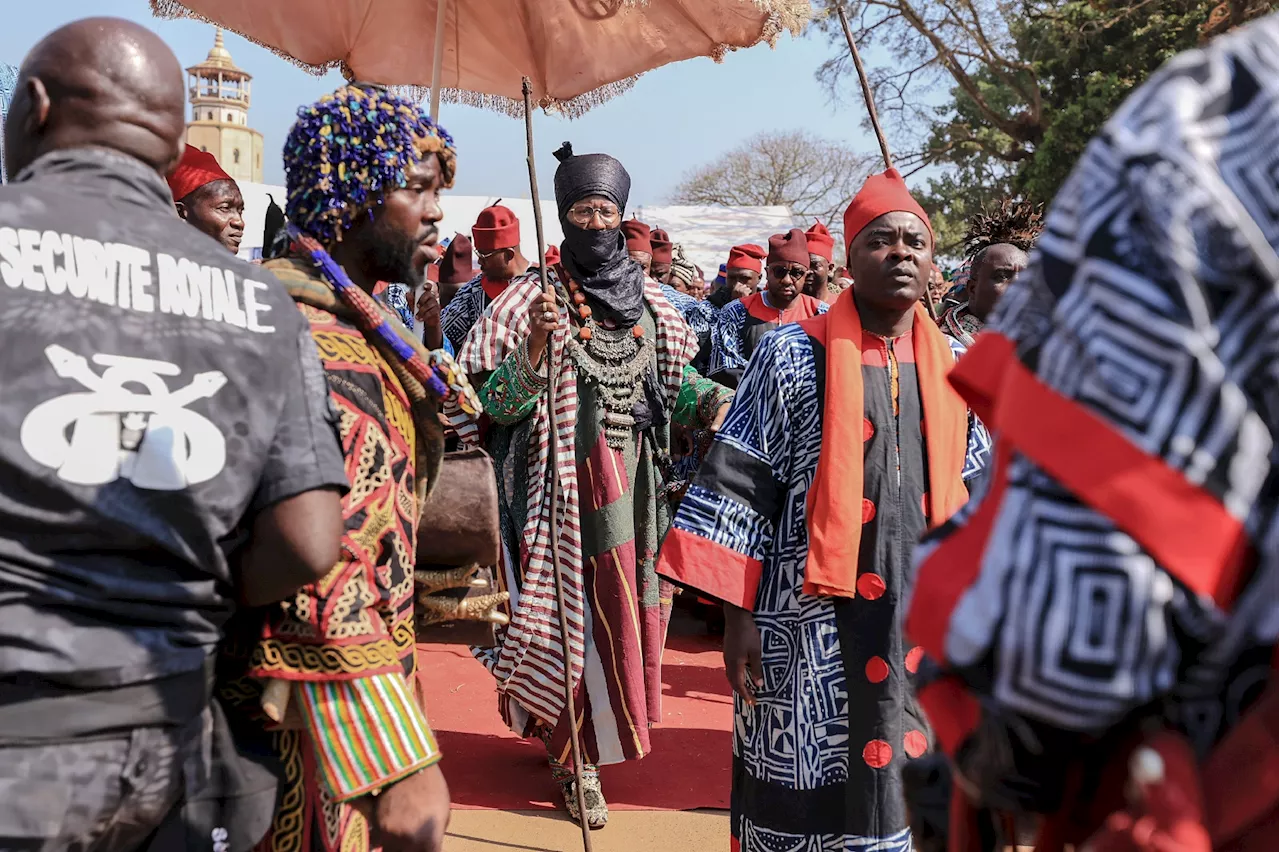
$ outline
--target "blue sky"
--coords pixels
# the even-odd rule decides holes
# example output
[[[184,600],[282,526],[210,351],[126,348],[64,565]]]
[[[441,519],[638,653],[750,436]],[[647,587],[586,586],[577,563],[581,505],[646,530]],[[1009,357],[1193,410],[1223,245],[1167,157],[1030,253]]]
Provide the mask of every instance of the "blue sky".
[[[864,112],[853,81],[849,79],[844,104],[832,105],[813,73],[834,49],[817,33],[796,39],[783,35],[774,51],[763,45],[730,54],[722,65],[700,58],[658,69],[643,76],[632,90],[573,121],[537,113],[534,126],[540,191],[549,197],[556,162],[550,153],[567,138],[579,153],[603,150],[619,158],[633,175],[632,204],[663,204],[686,171],[711,160],[759,131],[802,129],[846,143],[860,152],[877,151],[870,133],[862,127]],[[212,44],[213,28],[196,22],[153,19],[147,0],[60,0],[38,3],[8,0],[23,11],[7,10],[0,31],[0,62],[16,64],[41,37],[62,24],[89,15],[114,15],[138,21],[162,35],[185,67],[202,60]],[[529,196],[522,121],[460,105],[441,104],[441,122],[459,143],[460,159],[456,192],[470,195]],[[230,33],[225,42],[236,63],[254,76],[250,123],[265,136],[264,180],[269,183],[283,183],[279,154],[297,106],[332,90],[343,82],[336,72],[322,78],[310,75],[275,55]]]

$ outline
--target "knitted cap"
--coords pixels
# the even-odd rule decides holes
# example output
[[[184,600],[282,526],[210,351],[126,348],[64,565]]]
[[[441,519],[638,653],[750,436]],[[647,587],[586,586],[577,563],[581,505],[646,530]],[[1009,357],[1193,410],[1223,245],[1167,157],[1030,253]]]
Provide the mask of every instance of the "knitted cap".
[[[637,251],[651,254],[652,250],[650,243],[651,233],[649,225],[635,219],[624,221],[622,229],[626,239],[626,244],[628,252]]]
[[[665,230],[659,229],[651,231],[650,240],[650,250],[654,263],[671,263],[673,259],[673,244]]]
[[[497,249],[517,247],[520,243],[520,230],[519,221],[514,212],[504,206],[494,205],[481,211],[471,231],[476,251],[487,253]]]
[[[888,212],[909,212],[919,217],[933,235],[927,214],[911,194],[899,172],[891,168],[882,173],[871,175],[851,202],[843,215],[845,248],[869,223]]]
[[[763,248],[754,244],[745,244],[732,247],[725,269],[746,269],[761,273],[763,269],[762,262],[767,255]]]
[[[447,247],[440,263],[441,267],[440,281],[444,284],[461,284],[470,281],[475,275],[472,258],[472,244],[470,238],[463,234],[457,234]]]
[[[770,265],[776,262],[789,262],[809,267],[809,252],[805,233],[796,227],[785,234],[778,234],[770,237],[767,261]]]
[[[819,220],[805,232],[809,253],[820,256],[831,262],[833,258],[834,239],[830,234],[827,228]]]
[[[179,201],[204,185],[221,180],[234,180],[220,166],[213,154],[198,149],[188,144],[176,169],[168,179],[168,183],[175,201]]]

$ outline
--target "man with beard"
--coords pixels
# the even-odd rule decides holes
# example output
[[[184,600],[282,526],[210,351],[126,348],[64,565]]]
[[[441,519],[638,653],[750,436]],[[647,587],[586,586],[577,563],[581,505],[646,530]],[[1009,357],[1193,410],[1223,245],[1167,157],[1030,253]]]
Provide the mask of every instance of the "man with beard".
[[[810,256],[805,232],[793,228],[789,233],[770,237],[766,264],[767,278],[766,289],[729,304],[718,313],[712,330],[709,377],[729,387],[736,387],[757,345],[767,333],[778,327],[826,312],[828,305],[800,291],[809,273]]]
[[[427,263],[435,259],[440,190],[452,184],[456,165],[453,141],[419,107],[375,86],[349,85],[300,110],[286,142],[284,156],[292,248],[289,256],[264,264],[283,282],[312,329],[338,413],[351,492],[342,504],[346,525],[341,558],[322,582],[304,588],[285,605],[270,611],[247,664],[251,682],[287,682],[285,689],[267,688],[279,701],[274,714],[300,717],[298,728],[275,734],[275,747],[290,771],[278,814],[262,850],[298,849],[307,836],[309,851],[367,850],[371,843],[389,850],[438,850],[448,818],[448,791],[437,763],[440,755],[415,691],[414,568],[420,508],[444,444],[438,414],[441,398],[470,391],[442,352],[429,352],[371,293],[379,280],[421,284]],[[325,131],[342,122],[343,138]]]
[[[1007,288],[1028,263],[1028,254],[1041,230],[1042,218],[1038,208],[1028,203],[1015,203],[1005,199],[994,211],[977,213],[969,222],[965,240],[968,270],[964,301],[946,307],[938,321],[943,331],[966,346],[970,346]]]
[[[724,603],[726,618],[724,653],[728,678],[736,693],[731,829],[735,849],[751,852],[785,849],[908,851],[912,847],[898,774],[905,763],[928,750],[928,728],[912,699],[909,682],[920,656],[904,644],[898,607],[910,593],[910,550],[924,529],[942,523],[968,499],[965,478],[976,473],[985,440],[946,381],[954,361],[953,348],[918,301],[928,279],[934,240],[926,215],[895,170],[870,177],[843,216],[856,285],[825,314],[780,328],[759,341],[724,425],[684,500],[662,551],[659,575]],[[785,257],[797,286],[803,279],[804,237],[797,229],[797,246],[778,245],[769,258]]]
[[[809,251],[809,274],[805,282],[804,293],[828,304],[834,302],[834,296],[828,288],[833,269],[833,255],[834,239],[822,222],[816,222],[805,232]]]
[[[244,234],[244,201],[238,185],[220,166],[213,155],[186,144],[183,156],[176,170],[169,176],[168,181],[179,217],[216,240],[232,253],[237,253]]]
[[[0,849],[139,849],[184,799],[203,790],[223,718],[212,699],[215,652],[236,601],[257,606],[279,600],[327,574],[337,556],[342,526],[338,492],[347,486],[331,408],[310,331],[276,281],[176,218],[165,177],[181,158],[185,95],[182,68],[163,40],[133,22],[92,17],[64,26],[39,42],[24,61],[4,130],[10,182],[0,188],[0,307],[5,395],[0,415],[0,751]],[[197,276],[216,290],[186,289]]]
[[[500,713],[516,734],[542,739],[571,817],[598,828],[609,818],[597,767],[642,758],[650,751],[650,726],[660,719],[661,659],[672,589],[660,586],[654,570],[656,553],[670,521],[663,464],[669,451],[671,424],[710,429],[723,414],[731,394],[687,366],[697,347],[692,331],[628,252],[622,228],[631,179],[619,161],[605,154],[574,155],[568,142],[558,152],[555,193],[563,234],[558,297],[546,295],[537,280],[526,280],[505,290],[473,329],[459,353],[459,364],[479,381],[487,415],[495,422],[489,443],[497,465],[504,547],[504,588],[511,593],[511,622],[496,647],[477,654],[497,679]],[[563,701],[566,678],[577,691],[577,710],[588,722],[583,729],[585,815],[579,813],[569,752],[570,724]],[[567,607],[584,617],[569,618],[573,654],[565,660],[559,632],[550,548],[558,548]],[[558,478],[558,529],[552,529],[550,474]],[[554,381],[554,416],[546,385]],[[556,456],[549,458],[554,428]]]

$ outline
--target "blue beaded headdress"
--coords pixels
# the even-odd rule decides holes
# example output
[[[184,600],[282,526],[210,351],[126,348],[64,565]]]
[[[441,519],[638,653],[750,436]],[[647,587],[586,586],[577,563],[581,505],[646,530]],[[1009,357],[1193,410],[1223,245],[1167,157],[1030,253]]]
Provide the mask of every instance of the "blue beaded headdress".
[[[452,186],[456,164],[456,149],[453,139],[417,105],[382,88],[357,84],[345,86],[311,105],[300,108],[283,150],[287,192],[286,213],[290,222],[323,243],[339,240],[358,218],[371,210],[385,193],[406,185],[406,170],[431,152],[439,155],[445,188]]]

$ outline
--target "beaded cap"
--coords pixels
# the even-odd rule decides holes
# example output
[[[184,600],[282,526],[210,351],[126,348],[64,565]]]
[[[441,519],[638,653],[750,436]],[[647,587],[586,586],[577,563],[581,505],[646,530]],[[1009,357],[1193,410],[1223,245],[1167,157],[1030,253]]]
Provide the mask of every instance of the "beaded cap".
[[[342,87],[313,104],[299,108],[296,121],[290,131],[283,150],[287,193],[286,213],[292,224],[324,243],[336,241],[362,215],[369,213],[380,201],[383,194],[407,185],[406,170],[431,153],[439,154],[445,188],[452,186],[456,167],[456,146],[451,136],[418,105],[376,85],[354,84]]]

